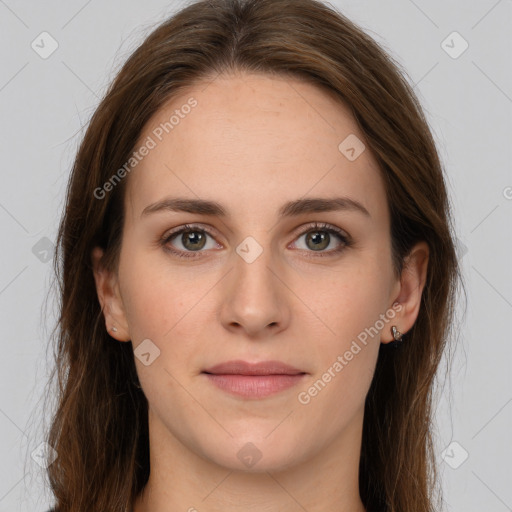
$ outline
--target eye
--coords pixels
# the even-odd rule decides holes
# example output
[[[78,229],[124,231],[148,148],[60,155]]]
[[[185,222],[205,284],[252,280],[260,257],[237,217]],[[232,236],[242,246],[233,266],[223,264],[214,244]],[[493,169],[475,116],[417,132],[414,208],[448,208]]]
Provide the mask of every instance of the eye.
[[[315,223],[312,225],[308,226],[308,230],[299,235],[298,240],[305,237],[301,247],[299,243],[299,249],[311,252],[319,253],[318,256],[325,256],[339,253],[347,247],[351,245],[349,238],[342,230],[334,226],[322,223]],[[334,243],[335,247],[328,250],[324,250],[333,245]],[[336,247],[336,238],[338,242]]]
[[[197,257],[192,253],[196,252],[200,252],[204,249],[218,248],[219,244],[214,241],[212,236],[207,229],[188,225],[186,225],[170,233],[165,234],[161,242],[161,243],[167,250],[180,257]],[[213,244],[211,241],[208,247],[208,238],[212,238]]]
[[[192,258],[200,257],[200,253],[208,249],[222,248],[222,246],[216,242],[212,234],[208,228],[188,224],[162,236],[160,243],[166,250],[179,257]],[[349,236],[340,229],[332,225],[321,223],[314,223],[309,225],[307,230],[298,235],[297,241],[304,237],[304,242],[295,248],[311,253],[318,253],[313,256],[329,256],[339,253],[352,244]],[[334,244],[336,246],[329,250],[325,250]],[[338,242],[337,247],[335,243],[336,238]],[[207,238],[211,238],[210,242]]]

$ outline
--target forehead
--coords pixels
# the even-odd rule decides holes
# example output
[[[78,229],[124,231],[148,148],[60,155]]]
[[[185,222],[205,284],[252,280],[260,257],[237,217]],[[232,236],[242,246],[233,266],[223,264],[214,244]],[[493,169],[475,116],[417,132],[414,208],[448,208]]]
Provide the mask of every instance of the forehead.
[[[378,166],[370,152],[364,149],[364,137],[348,108],[315,86],[296,79],[255,74],[218,76],[213,81],[199,83],[176,96],[161,108],[146,125],[135,148],[146,145],[151,148],[129,175],[127,195],[132,213],[138,216],[146,206],[169,195],[216,200],[233,210],[248,211],[257,215],[278,210],[283,202],[301,197],[344,195],[357,198],[373,216],[385,215],[386,205],[385,193]]]

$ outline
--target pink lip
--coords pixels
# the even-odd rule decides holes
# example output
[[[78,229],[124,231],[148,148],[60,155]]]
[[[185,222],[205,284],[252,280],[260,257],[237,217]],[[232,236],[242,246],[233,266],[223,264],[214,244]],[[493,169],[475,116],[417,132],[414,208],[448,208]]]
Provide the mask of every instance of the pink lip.
[[[258,363],[250,363],[239,360],[219,364],[205,370],[203,372],[211,382],[221,389],[229,393],[247,398],[262,398],[287,389],[295,385],[303,378],[306,373],[296,368],[278,361],[269,361]]]

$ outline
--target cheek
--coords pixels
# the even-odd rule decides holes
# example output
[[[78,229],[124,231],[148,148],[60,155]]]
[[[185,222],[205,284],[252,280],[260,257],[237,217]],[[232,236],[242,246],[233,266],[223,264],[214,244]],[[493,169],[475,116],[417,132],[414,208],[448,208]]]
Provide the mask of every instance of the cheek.
[[[357,265],[347,265],[343,270],[336,272],[327,272],[314,288],[308,287],[309,295],[304,287],[299,293],[308,298],[308,303],[315,314],[311,315],[312,323],[309,327],[314,343],[309,346],[307,355],[317,362],[315,374],[308,384],[313,387],[304,388],[303,403],[311,401],[317,414],[323,415],[327,410],[341,421],[346,418],[347,408],[355,410],[362,404],[371,383],[380,345],[380,331],[390,325],[390,320],[386,323],[381,321],[381,315],[386,313],[388,285],[386,267],[373,259],[359,260]],[[344,407],[338,408],[341,403]]]
[[[169,331],[193,308],[208,287],[208,277],[200,278],[193,277],[193,271],[185,272],[169,264],[161,254],[133,250],[126,244],[125,258],[121,260],[119,273],[122,285],[123,302],[130,327],[134,334],[133,338],[154,336],[160,338]]]
[[[372,380],[380,345],[380,337],[375,325],[385,311],[387,297],[385,285],[378,280],[383,278],[382,274],[367,266],[364,272],[347,272],[331,273],[331,279],[315,289],[315,293],[309,295],[316,316],[308,329],[314,342],[307,348],[308,356],[316,362],[315,372],[304,386],[300,390],[297,400],[302,417],[313,416],[333,435],[349,421],[364,405],[364,401]]]
[[[213,325],[215,308],[211,301],[213,296],[212,289],[220,285],[218,273],[211,271],[199,271],[198,267],[190,268],[170,264],[165,257],[145,254],[127,250],[125,259],[121,261],[119,270],[126,316],[134,349],[144,340],[149,339],[156,347],[155,351],[159,357],[147,368],[139,360],[135,360],[139,372],[140,380],[150,386],[158,384],[170,378],[164,369],[176,376],[191,377],[198,371],[198,354],[208,339],[205,327]],[[172,385],[172,380],[167,383]]]
[[[300,281],[301,285],[297,290],[297,295],[306,298],[305,302],[309,305],[314,314],[310,316],[321,325],[323,335],[319,337],[323,347],[323,353],[332,352],[332,349],[341,350],[354,339],[364,330],[373,326],[385,310],[388,300],[388,283],[387,274],[382,265],[374,265],[371,260],[367,262],[360,261],[358,266],[348,266],[338,271],[327,271],[312,282]]]

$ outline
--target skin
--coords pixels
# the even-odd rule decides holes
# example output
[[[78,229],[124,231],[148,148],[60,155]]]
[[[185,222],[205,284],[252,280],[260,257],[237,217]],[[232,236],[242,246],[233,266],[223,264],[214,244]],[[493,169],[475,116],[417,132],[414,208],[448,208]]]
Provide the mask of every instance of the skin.
[[[429,247],[421,241],[412,250],[400,279],[394,274],[391,262],[390,222],[384,186],[376,163],[368,149],[351,162],[337,148],[350,133],[365,141],[349,110],[312,85],[293,79],[243,73],[218,76],[211,84],[198,84],[166,104],[146,126],[140,142],[193,96],[199,103],[137,166],[128,178],[125,206],[126,216],[118,269],[110,274],[100,265],[101,249],[93,250],[96,284],[107,327],[118,342],[132,341],[134,348],[148,338],[161,352],[148,367],[135,357],[140,382],[149,403],[151,477],[146,488],[133,505],[135,512],[325,511],[364,512],[358,489],[358,477],[364,402],[373,376],[380,343],[392,341],[391,324],[405,334],[416,321],[426,276]],[[233,359],[251,361],[280,360],[308,373],[300,385],[263,399],[245,399],[227,394],[210,383],[201,372],[209,366]],[[351,345],[356,336],[374,323],[397,302],[402,308],[332,380],[306,404],[299,403],[298,394],[316,382]],[[157,242],[171,229],[192,223],[213,228],[204,247],[187,259],[174,256]],[[307,197],[331,198],[344,195],[361,203],[370,214],[347,210],[311,213],[280,219],[277,212],[285,202]],[[228,218],[169,210],[141,215],[146,207],[170,196],[218,201],[228,212]],[[316,221],[339,227],[353,242],[337,254],[332,251],[344,244],[334,233],[319,252],[306,233],[322,231],[309,226]],[[262,253],[250,264],[235,250],[250,235],[262,247]],[[236,455],[249,442],[262,457],[249,468]],[[181,234],[166,245],[186,252]]]

